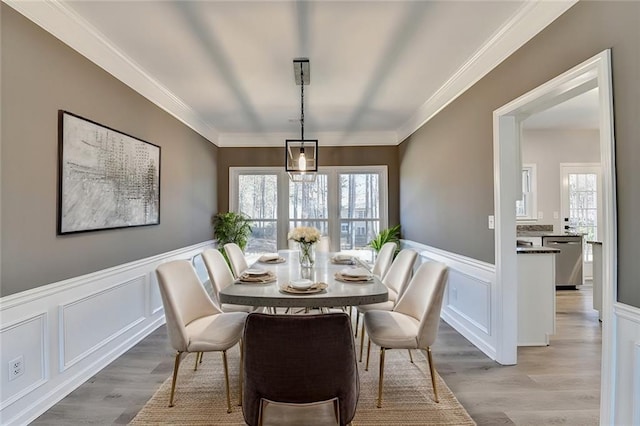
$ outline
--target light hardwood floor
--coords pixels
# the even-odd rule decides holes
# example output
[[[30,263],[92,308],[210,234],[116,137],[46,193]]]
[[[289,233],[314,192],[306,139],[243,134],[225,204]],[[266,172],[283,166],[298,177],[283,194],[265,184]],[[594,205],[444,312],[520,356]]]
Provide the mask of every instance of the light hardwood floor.
[[[441,323],[438,339],[433,349],[436,368],[462,404],[479,425],[542,425],[547,424],[598,425],[600,390],[601,330],[596,312],[591,309],[592,295],[590,286],[579,290],[557,291],[557,331],[549,347],[531,347],[518,349],[518,366],[502,366],[492,361],[444,322]],[[91,424],[126,424],[133,418],[164,380],[172,373],[174,352],[169,345],[165,327],[161,327],[38,418],[33,424],[50,425]]]

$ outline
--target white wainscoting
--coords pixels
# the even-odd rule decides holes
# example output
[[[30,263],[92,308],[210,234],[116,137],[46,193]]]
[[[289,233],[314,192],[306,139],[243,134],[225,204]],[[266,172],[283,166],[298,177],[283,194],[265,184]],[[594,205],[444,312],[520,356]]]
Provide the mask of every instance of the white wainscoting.
[[[496,335],[495,312],[495,266],[487,263],[408,240],[401,240],[401,248],[410,248],[416,250],[422,262],[431,260],[445,263],[449,268],[449,278],[442,309],[442,318],[450,325],[492,359],[496,360],[496,348],[497,340]]]
[[[615,375],[614,384],[614,418],[612,424],[619,425],[640,425],[640,309],[632,306],[616,303],[613,308],[615,325],[613,330],[616,347],[614,354]]]
[[[0,423],[4,425],[29,423],[57,402],[164,323],[164,315],[155,274],[156,267],[163,262],[175,259],[188,259],[214,245],[213,240],[82,276],[43,286],[0,299],[0,369],[1,373],[0,392]],[[21,355],[23,359],[24,374],[10,381],[8,363]]]

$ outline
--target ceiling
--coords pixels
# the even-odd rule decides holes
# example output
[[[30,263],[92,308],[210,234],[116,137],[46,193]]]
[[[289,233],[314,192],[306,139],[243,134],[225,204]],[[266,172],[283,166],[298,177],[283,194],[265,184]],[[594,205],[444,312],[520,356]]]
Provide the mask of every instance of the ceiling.
[[[320,139],[320,145],[364,145],[397,144],[572,5],[574,0],[552,2],[514,1],[88,1],[45,0],[32,2],[4,1],[219,146],[282,146],[284,139],[300,136],[300,86],[295,85],[292,60],[297,57],[309,57],[311,81],[305,88],[305,137]]]
[[[599,89],[595,88],[552,107],[532,115],[523,121],[523,128],[529,130],[550,130],[569,129],[592,130],[599,129]]]

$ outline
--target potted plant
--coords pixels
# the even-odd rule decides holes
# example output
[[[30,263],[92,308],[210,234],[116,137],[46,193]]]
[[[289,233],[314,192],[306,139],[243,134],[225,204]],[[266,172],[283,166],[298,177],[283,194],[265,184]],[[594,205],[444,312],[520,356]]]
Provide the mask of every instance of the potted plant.
[[[380,231],[368,244],[377,254],[385,243],[392,242],[398,244],[400,239],[401,225],[399,224],[394,226]],[[400,250],[396,247],[396,253]]]
[[[214,215],[212,220],[214,231],[214,236],[217,240],[218,244],[218,249],[228,261],[226,254],[223,248],[226,243],[235,243],[244,251],[252,231],[249,217],[243,213],[229,212],[224,213],[218,213]]]

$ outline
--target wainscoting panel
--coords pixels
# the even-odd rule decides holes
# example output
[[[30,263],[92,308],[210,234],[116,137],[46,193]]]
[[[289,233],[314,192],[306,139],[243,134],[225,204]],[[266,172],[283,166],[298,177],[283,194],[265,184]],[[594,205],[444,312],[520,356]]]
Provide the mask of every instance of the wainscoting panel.
[[[154,270],[159,264],[176,259],[189,259],[214,245],[213,240],[198,244],[89,274],[35,288],[31,290],[0,298],[1,378],[0,416],[2,425],[21,425],[29,423],[164,323],[164,313]],[[9,382],[8,363],[21,356],[24,360],[24,374]]]
[[[449,268],[449,278],[442,310],[442,318],[450,325],[469,340],[491,358],[495,360],[497,339],[495,335],[495,281],[495,266],[490,264],[408,240],[402,240],[401,244],[402,248],[410,248],[417,251],[421,261],[437,261],[446,264]]]
[[[25,395],[44,384],[48,380],[47,362],[47,314],[44,312],[4,326],[0,331],[0,341],[2,345],[2,354],[0,360],[1,371],[0,402],[0,410],[16,401]],[[17,360],[21,360],[23,368],[22,374],[14,376],[14,372],[10,365]]]
[[[616,349],[614,353],[615,376],[614,385],[615,404],[613,424],[618,425],[640,425],[640,308],[617,303],[614,304],[615,328],[614,332],[616,344]]]
[[[490,314],[491,304],[490,300],[491,290],[491,282],[479,279],[478,278],[456,270],[451,270],[449,274],[449,285],[447,293],[447,309],[451,310],[487,335],[491,335]]]
[[[64,371],[80,360],[88,356],[131,328],[145,320],[145,311],[146,281],[144,275],[64,305],[60,307],[61,364],[60,369]]]

